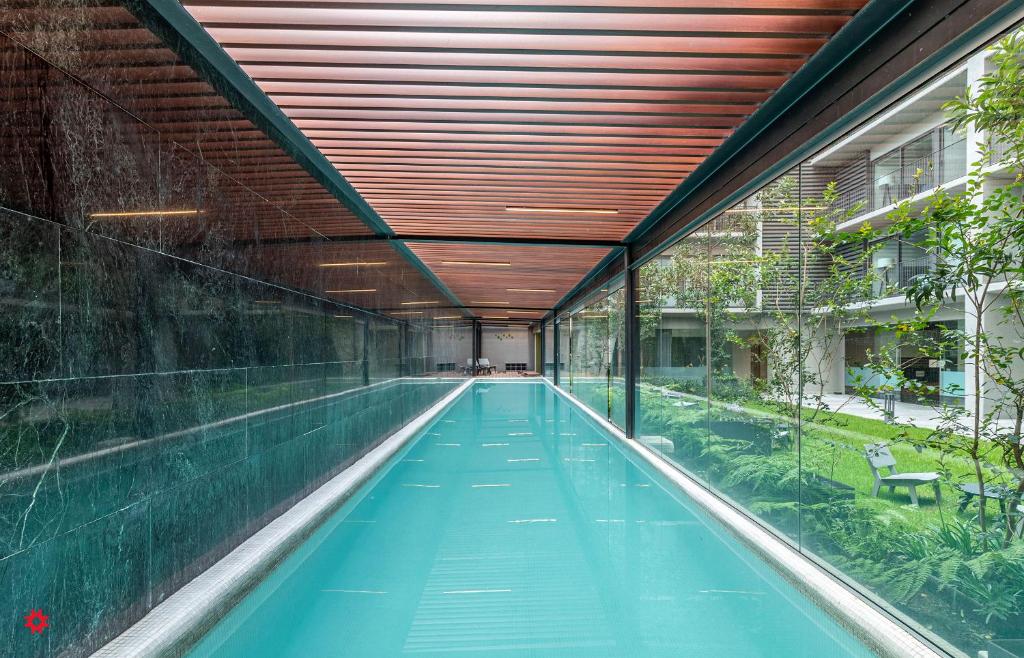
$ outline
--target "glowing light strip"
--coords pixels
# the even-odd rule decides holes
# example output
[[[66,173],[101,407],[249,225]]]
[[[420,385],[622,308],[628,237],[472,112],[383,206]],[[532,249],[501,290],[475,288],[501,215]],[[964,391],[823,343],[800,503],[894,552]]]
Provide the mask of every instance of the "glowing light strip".
[[[424,311],[401,311],[397,312],[393,312],[390,314],[395,315],[422,315]]]
[[[378,289],[346,289],[342,290],[326,290],[325,292],[329,294],[354,293],[369,293],[376,292]]]
[[[438,304],[438,301],[406,301],[401,303],[401,305],[411,306],[414,305],[427,305]]]
[[[511,267],[511,262],[477,261],[466,261],[458,260],[450,261],[446,260],[441,262],[444,265],[455,265],[478,266],[509,267]]]
[[[553,289],[536,289],[514,288],[508,288],[507,291],[512,292],[524,292],[547,293],[556,293],[557,291]]]
[[[618,209],[595,208],[577,208],[555,207],[508,206],[507,206],[505,210],[509,212],[544,213],[592,214],[614,215],[619,213]]]
[[[348,262],[326,263],[321,263],[319,267],[349,267],[372,266],[383,266],[389,263],[386,261],[370,261],[366,262]]]
[[[195,209],[189,210],[175,210],[153,211],[132,211],[110,212],[98,212],[89,214],[89,218],[108,218],[131,217],[162,216],[181,216],[201,214],[203,211]]]

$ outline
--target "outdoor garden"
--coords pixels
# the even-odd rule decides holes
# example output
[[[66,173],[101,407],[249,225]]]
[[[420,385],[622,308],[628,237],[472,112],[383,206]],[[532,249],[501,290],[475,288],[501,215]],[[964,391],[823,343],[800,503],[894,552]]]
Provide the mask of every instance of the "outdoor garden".
[[[1024,655],[1024,440],[1024,263],[1024,39],[1009,35],[992,51],[986,73],[961,97],[945,105],[946,121],[956,132],[978,140],[978,158],[958,190],[937,189],[923,202],[901,202],[880,221],[849,228],[858,208],[842,202],[835,182],[813,183],[801,167],[783,175],[725,215],[688,236],[641,269],[638,290],[642,353],[636,435],[839,573],[871,591],[950,644],[972,656],[986,650],[989,658]],[[625,408],[617,361],[622,342],[623,315],[620,290],[574,314],[571,363],[575,392],[603,414]],[[882,292],[872,258],[880,239],[896,236],[926,251],[935,266],[910,278],[896,293],[904,298],[899,314],[875,305]],[[899,359],[900,350],[910,348],[929,364],[962,363],[964,388],[940,391],[909,374]],[[855,373],[836,360],[847,337],[860,332],[886,335],[886,345],[868,350],[863,367]],[[895,395],[928,409],[933,421],[921,424],[891,414],[885,403]],[[844,369],[845,402],[836,403],[834,373]],[[944,322],[953,308],[963,321]]]

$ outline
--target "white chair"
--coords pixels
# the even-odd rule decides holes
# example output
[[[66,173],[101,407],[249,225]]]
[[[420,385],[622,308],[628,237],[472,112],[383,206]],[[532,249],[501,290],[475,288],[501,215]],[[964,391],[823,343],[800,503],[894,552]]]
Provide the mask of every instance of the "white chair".
[[[896,461],[887,445],[883,443],[865,445],[866,457],[875,480],[872,490],[872,496],[877,497],[879,491],[882,486],[888,486],[890,493],[894,492],[896,487],[907,487],[913,505],[918,506],[917,486],[928,485],[932,486],[935,494],[936,504],[941,504],[940,482],[940,476],[937,472],[899,473],[896,468]],[[878,469],[889,469],[889,474],[882,475]]]

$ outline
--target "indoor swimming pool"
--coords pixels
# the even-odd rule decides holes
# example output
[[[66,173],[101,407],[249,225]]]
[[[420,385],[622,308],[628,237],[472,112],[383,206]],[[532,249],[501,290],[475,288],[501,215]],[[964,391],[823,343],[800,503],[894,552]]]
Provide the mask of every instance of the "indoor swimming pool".
[[[546,383],[477,383],[462,394],[192,649],[191,657],[462,655],[529,656],[868,656],[875,655],[719,527],[669,483],[620,449],[617,440]]]

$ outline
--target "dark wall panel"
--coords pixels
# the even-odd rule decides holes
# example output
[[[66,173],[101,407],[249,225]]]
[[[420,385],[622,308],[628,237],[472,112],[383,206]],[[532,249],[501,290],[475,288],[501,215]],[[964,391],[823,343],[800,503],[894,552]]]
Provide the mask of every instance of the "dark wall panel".
[[[299,499],[309,493],[456,386],[457,379],[400,376],[426,374],[451,357],[426,352],[432,341],[401,341],[404,322],[323,298],[322,246],[327,243],[277,205],[180,144],[106,95],[133,91],[113,82],[100,91],[54,65],[58,48],[38,56],[0,33],[0,364],[0,630],[0,656],[87,656]],[[392,288],[397,281],[416,291],[420,284],[403,274],[363,272],[357,284],[347,272],[333,274],[332,286]],[[43,636],[29,634],[19,620],[32,609],[44,609],[52,624]],[[301,256],[273,244],[280,234],[304,235]],[[360,258],[361,245],[348,242],[345,258]],[[103,67],[86,67],[78,72],[101,78]],[[364,322],[370,322],[368,351],[363,352]],[[165,210],[203,210],[177,216]]]

